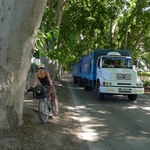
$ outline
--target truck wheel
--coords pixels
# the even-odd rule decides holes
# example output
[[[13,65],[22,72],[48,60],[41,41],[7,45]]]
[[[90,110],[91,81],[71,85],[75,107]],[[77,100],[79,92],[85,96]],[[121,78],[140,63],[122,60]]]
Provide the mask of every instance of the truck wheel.
[[[137,98],[137,94],[132,94],[128,95],[129,102],[130,101],[135,101]]]
[[[88,85],[84,85],[84,89],[85,91],[89,91],[89,89],[90,89]]]
[[[79,78],[78,81],[78,86],[81,87],[83,86],[82,80]]]
[[[78,79],[75,77],[74,76],[73,82],[74,84],[78,84]]]
[[[97,92],[98,98],[99,100],[103,100],[104,98],[104,93],[101,93],[100,90],[100,84],[98,82],[97,87]]]
[[[90,86],[87,84],[88,80],[84,79],[83,82],[84,89],[85,91],[89,91],[90,90]]]

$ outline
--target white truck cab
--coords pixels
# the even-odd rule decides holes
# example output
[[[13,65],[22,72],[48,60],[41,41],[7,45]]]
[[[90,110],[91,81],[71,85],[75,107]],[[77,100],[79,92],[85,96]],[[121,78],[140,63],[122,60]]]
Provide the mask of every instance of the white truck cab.
[[[138,94],[143,94],[144,92],[143,83],[139,78],[138,80],[137,72],[134,68],[133,70],[132,58],[129,56],[121,56],[121,54],[117,52],[109,52],[107,55],[99,56],[97,60],[96,73],[96,81],[98,97],[100,99],[104,99],[104,96],[107,94],[120,95],[127,95],[129,100],[132,101],[136,100]]]

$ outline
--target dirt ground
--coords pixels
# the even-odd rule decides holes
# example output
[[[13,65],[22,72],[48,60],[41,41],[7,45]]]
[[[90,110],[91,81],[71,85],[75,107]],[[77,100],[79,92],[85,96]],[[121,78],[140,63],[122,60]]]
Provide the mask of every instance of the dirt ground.
[[[82,133],[82,129],[78,120],[78,114],[76,111],[73,103],[71,97],[66,80],[67,77],[68,80],[68,76],[61,79],[63,80],[53,82],[55,86],[56,87],[59,105],[59,115],[57,116],[53,116],[53,118],[51,118],[47,124],[43,124],[40,120],[37,111],[34,111],[38,109],[37,108],[38,101],[37,99],[33,99],[32,94],[32,93],[25,92],[24,104],[23,119],[24,123],[22,127],[21,128],[10,131],[0,131],[0,150],[88,150],[88,148],[86,142],[82,139],[81,135]],[[149,89],[145,91],[147,92],[145,93],[149,93]],[[72,81],[71,77],[70,78]]]
[[[0,131],[0,150],[55,150],[86,150],[88,149],[86,143],[82,138],[79,133],[82,133],[82,130],[80,124],[78,120],[78,115],[74,108],[74,105],[71,99],[70,93],[68,87],[67,88],[67,83],[64,78],[64,80],[56,81],[54,82],[57,92],[59,107],[59,115],[57,116],[53,116],[49,121],[47,124],[43,124],[40,120],[38,115],[37,108],[38,101],[37,99],[33,99],[32,94],[32,93],[25,92],[24,105],[23,118],[24,124],[21,128],[10,131]]]

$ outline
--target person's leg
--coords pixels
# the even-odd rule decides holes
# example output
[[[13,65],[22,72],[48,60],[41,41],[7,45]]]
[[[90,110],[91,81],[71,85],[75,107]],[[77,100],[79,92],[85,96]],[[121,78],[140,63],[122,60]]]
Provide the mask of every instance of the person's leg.
[[[55,109],[54,111],[57,115],[58,111],[58,109],[57,105],[58,107],[57,101],[54,96],[54,93],[49,94],[51,95],[52,100],[54,104],[54,109]]]
[[[58,112],[58,105],[56,97],[56,93],[54,92],[56,92],[54,86],[52,86],[52,89],[51,94],[50,94],[52,99],[54,103],[55,113],[57,116]]]

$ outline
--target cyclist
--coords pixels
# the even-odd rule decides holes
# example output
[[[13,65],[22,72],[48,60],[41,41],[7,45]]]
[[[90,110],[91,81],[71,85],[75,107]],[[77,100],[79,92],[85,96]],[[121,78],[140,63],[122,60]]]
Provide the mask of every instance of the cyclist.
[[[35,75],[33,86],[33,88],[35,88],[37,84],[38,79],[42,85],[45,86],[50,86],[49,90],[49,94],[51,97],[54,103],[54,107],[55,111],[54,110],[54,115],[58,115],[57,101],[56,98],[56,92],[53,84],[49,73],[45,70],[45,66],[44,64],[40,64],[38,68],[38,71]]]

